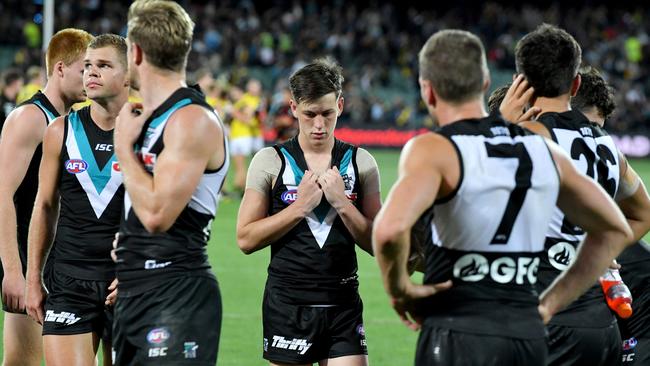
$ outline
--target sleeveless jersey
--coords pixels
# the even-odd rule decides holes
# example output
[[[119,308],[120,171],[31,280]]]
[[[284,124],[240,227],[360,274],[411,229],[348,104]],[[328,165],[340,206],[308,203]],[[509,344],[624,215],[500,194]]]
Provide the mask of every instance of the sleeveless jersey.
[[[335,210],[323,195],[321,202],[310,214],[286,234],[271,245],[271,259],[268,269],[267,289],[273,292],[274,296],[282,296],[286,302],[305,305],[332,305],[356,301],[358,296],[357,263],[354,239]],[[305,171],[308,167],[297,137],[275,147],[282,163],[280,171],[271,192],[269,215],[275,214],[286,208],[296,200],[298,187]],[[344,181],[346,195],[357,208],[361,198],[358,168],[356,164],[357,148],[335,139],[330,166],[337,166]]]
[[[218,170],[206,170],[187,205],[179,215],[170,229],[163,233],[150,234],[144,227],[132,207],[128,191],[125,195],[124,215],[120,228],[120,239],[116,253],[118,257],[117,272],[121,294],[127,296],[143,292],[165,282],[161,279],[185,275],[189,272],[199,275],[212,276],[205,247],[210,237],[212,221],[216,214],[218,206],[218,195],[229,167],[229,156],[225,138],[214,143],[224,144],[225,158],[223,165]],[[188,105],[195,104],[203,107],[211,113],[216,113],[205,101],[205,96],[198,91],[190,88],[180,88],[155,110],[145,123],[135,149],[147,172],[153,175],[157,157],[164,149],[163,134],[170,116],[176,111]]]
[[[620,325],[624,336],[628,335],[639,338],[644,337],[650,337],[650,245],[644,241],[640,241],[624,250],[618,258],[618,261],[621,266],[620,273],[624,282],[629,288],[632,294],[633,301],[632,305],[633,309],[633,313],[631,317],[627,319],[618,319]]]
[[[554,141],[569,154],[577,170],[596,180],[607,192],[611,197],[615,196],[620,179],[618,151],[612,139],[603,129],[591,122],[580,112],[572,110],[560,113],[545,113],[537,119],[549,130]],[[542,257],[539,273],[538,291],[543,291],[563,271],[568,268],[575,258],[578,244],[586,237],[584,231],[567,220],[559,208],[556,208],[546,235],[547,237],[545,245],[546,254]],[[596,283],[584,294],[565,309],[554,316],[551,320],[551,324],[582,327],[606,327],[616,320],[605,303],[601,286]]]
[[[34,152],[33,156],[22,182],[18,188],[14,196],[14,201],[16,209],[17,229],[17,237],[19,246],[24,246],[26,253],[27,243],[27,236],[33,208],[38,188],[38,174],[42,153],[42,144],[39,144]],[[43,93],[39,91],[30,98],[19,105],[15,108],[30,104],[36,105],[43,113],[46,119],[47,126],[60,115],[51,103]]]
[[[426,308],[427,323],[438,327],[472,333],[531,339],[544,338],[544,326],[538,312],[538,294],[533,287],[537,280],[537,270],[544,245],[544,234],[551,217],[559,191],[559,178],[554,161],[543,138],[493,115],[479,120],[462,120],[440,128],[437,132],[448,139],[455,147],[460,163],[460,178],[457,189],[449,196],[438,200],[422,217],[432,217],[430,235],[425,246],[426,259],[424,283],[431,284],[453,279],[453,287],[433,297]]]
[[[61,199],[60,211],[54,247],[56,268],[62,269],[72,277],[88,280],[112,280],[115,276],[115,266],[110,255],[115,234],[119,229],[124,193],[121,174],[113,148],[113,130],[107,131],[102,130],[91,120],[90,107],[85,107],[77,111],[72,112],[65,118],[64,141],[60,159],[61,165],[59,188]]]

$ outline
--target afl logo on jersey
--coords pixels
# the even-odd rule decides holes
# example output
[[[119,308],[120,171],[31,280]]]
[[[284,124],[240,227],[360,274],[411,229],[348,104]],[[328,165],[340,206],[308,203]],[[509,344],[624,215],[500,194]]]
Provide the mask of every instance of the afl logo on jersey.
[[[156,328],[151,330],[147,335],[147,341],[152,344],[159,344],[165,342],[168,338],[169,340],[170,335],[169,331],[165,328],[164,327],[162,328]]]
[[[565,242],[559,242],[554,245],[548,249],[548,259],[551,265],[555,268],[562,271],[567,269],[571,264],[576,256],[576,250],[574,246],[569,243]]]
[[[635,348],[638,342],[636,338],[632,337],[623,341],[623,350],[625,351],[630,350]]]
[[[84,160],[80,159],[70,159],[65,162],[65,168],[68,173],[73,174],[77,174],[82,173],[87,170],[88,166],[88,165]]]
[[[282,193],[281,198],[281,200],[287,204],[290,204],[296,201],[297,197],[297,190],[293,189],[286,191]]]

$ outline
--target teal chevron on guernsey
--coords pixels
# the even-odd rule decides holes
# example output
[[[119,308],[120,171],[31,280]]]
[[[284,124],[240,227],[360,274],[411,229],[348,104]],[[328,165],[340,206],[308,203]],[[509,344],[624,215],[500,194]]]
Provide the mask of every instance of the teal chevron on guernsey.
[[[122,183],[122,174],[114,168],[117,161],[117,157],[114,153],[102,168],[98,166],[81,121],[77,112],[72,112],[68,117],[68,132],[66,140],[66,147],[70,160],[77,159],[85,161],[88,169],[74,174],[84,190],[95,213],[98,218],[102,215]]]
[[[90,177],[98,193],[101,192],[108,182],[111,176],[112,164],[118,160],[114,152],[110,160],[100,169],[97,163],[91,147],[82,124],[77,112],[74,112],[70,114],[68,119],[74,135],[76,143],[81,155],[81,158],[88,163],[88,170],[90,174]]]
[[[32,102],[39,107],[46,115],[48,120],[48,124],[52,122],[56,117],[53,113],[46,108],[40,101],[36,100]]]

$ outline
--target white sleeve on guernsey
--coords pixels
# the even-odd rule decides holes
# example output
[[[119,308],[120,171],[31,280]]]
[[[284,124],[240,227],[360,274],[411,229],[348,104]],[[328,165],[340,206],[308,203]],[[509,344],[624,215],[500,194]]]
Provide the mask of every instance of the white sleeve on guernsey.
[[[255,154],[250,163],[248,170],[246,182],[246,189],[253,189],[265,195],[269,195],[273,184],[280,171],[282,163],[276,151],[273,147],[268,147],[261,150]]]
[[[380,192],[380,178],[377,164],[373,156],[366,150],[358,147],[356,161],[359,172],[361,186],[361,190],[364,195],[372,194]]]

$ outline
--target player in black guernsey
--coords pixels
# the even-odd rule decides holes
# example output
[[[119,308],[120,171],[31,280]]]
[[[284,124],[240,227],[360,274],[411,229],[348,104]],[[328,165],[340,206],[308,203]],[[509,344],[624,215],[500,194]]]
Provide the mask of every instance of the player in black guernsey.
[[[99,340],[103,339],[104,353],[104,364],[111,364],[110,338],[112,325],[112,307],[106,306],[111,284],[115,277],[115,265],[111,258],[112,242],[119,227],[124,196],[121,175],[113,147],[113,130],[117,115],[128,98],[126,42],[121,36],[105,34],[92,39],[85,56],[83,79],[86,92],[91,104],[54,121],[45,132],[43,157],[39,172],[40,182],[30,227],[26,298],[27,313],[43,327],[45,355],[47,364],[92,364],[95,360]],[[43,283],[43,267],[51,247],[53,258],[51,271]]]
[[[617,259],[621,267],[620,272],[625,284],[631,289],[633,300],[633,315],[627,319],[617,318],[618,324],[622,339],[622,361],[624,365],[641,365],[650,364],[650,248],[647,243],[641,241],[626,249]],[[580,69],[581,83],[578,93],[571,100],[571,107],[580,111],[592,122],[602,127],[615,109],[613,90],[606,82],[600,73],[594,68],[586,66]],[[643,190],[638,189],[644,184],[639,180],[628,182],[623,179],[616,193],[616,200],[625,199],[638,192],[639,198],[635,201],[642,206],[635,213],[650,216],[650,200]],[[623,169],[631,169],[623,157],[620,160]],[[638,224],[642,224],[644,220],[640,215],[636,220]],[[624,178],[632,175],[623,173]],[[647,216],[646,221],[650,220]]]
[[[433,35],[419,52],[421,97],[441,129],[412,139],[405,147],[400,160],[399,177],[376,220],[373,233],[373,244],[386,289],[396,311],[405,323],[415,329],[422,327],[416,357],[416,365],[546,365],[546,343],[543,322],[585,290],[631,239],[631,230],[612,200],[591,180],[578,173],[557,145],[485,111],[483,95],[490,82],[483,46],[477,37],[465,31],[445,30]],[[585,226],[589,233],[575,263],[556,284],[538,298],[535,286],[546,227],[550,221],[556,201],[571,219]],[[416,285],[409,278],[407,268],[411,229],[420,216],[432,212],[432,226],[426,252],[424,285]]]
[[[618,262],[621,266],[620,272],[624,281],[631,291],[633,299],[633,315],[627,319],[617,319],[622,338],[623,365],[629,366],[634,365],[650,365],[650,245],[643,240],[626,249],[618,258]]]
[[[522,94],[527,93],[532,94],[531,105],[541,110],[535,122],[523,122],[521,125],[558,143],[570,156],[577,169],[598,182],[607,193],[616,200],[633,231],[635,240],[641,238],[650,228],[650,202],[639,178],[616,147],[611,137],[597,124],[592,122],[582,112],[570,108],[570,97],[576,95],[581,81],[578,70],[581,60],[581,49],[571,35],[560,29],[549,25],[542,25],[519,41],[516,51],[517,68],[522,74],[515,79],[502,105],[501,111],[507,119],[516,120],[522,109],[522,102],[529,102]],[[591,288],[575,302],[554,317],[549,324],[549,365],[587,364],[592,365],[609,365],[620,360],[620,336],[615,317],[605,303],[600,285],[595,281]],[[556,209],[546,236],[545,253],[540,264],[537,287],[540,292],[550,285],[556,276],[565,271],[575,258],[577,249],[585,235],[583,229],[565,217],[560,210]]]
[[[27,234],[38,183],[38,172],[42,151],[41,145],[46,127],[57,117],[68,113],[72,105],[85,99],[82,80],[83,56],[92,36],[84,31],[76,29],[65,29],[56,33],[50,41],[45,57],[48,79],[46,86],[32,97],[14,109],[5,121],[0,142],[0,168],[2,172],[0,183],[0,255],[4,273],[2,283],[2,296],[3,308],[6,312],[4,318],[3,353],[5,365],[40,365],[42,356],[41,327],[24,314],[25,275],[27,259]]]
[[[290,364],[367,365],[367,350],[362,315],[362,303],[358,293],[357,265],[355,243],[366,251],[371,252],[370,234],[372,222],[380,206],[378,171],[375,161],[367,151],[337,140],[333,134],[337,119],[343,108],[341,67],[328,60],[318,60],[294,72],[289,82],[292,95],[291,108],[299,123],[299,134],[285,143],[261,150],[254,157],[250,165],[245,193],[238,216],[237,237],[240,248],[246,255],[271,245],[271,257],[263,303],[263,357],[273,365]]]
[[[193,23],[183,8],[175,2],[155,1],[136,1],[130,6],[128,18],[129,65],[130,85],[141,93],[142,104],[127,103],[118,117],[115,133],[115,147],[126,190],[123,220],[116,249],[118,288],[114,322],[113,344],[116,351],[115,365],[152,365],[157,364],[212,365],[216,364],[221,322],[221,300],[218,286],[208,261],[206,247],[218,204],[218,195],[229,166],[226,143],[221,122],[200,92],[186,87],[184,70],[192,41]]]

